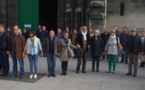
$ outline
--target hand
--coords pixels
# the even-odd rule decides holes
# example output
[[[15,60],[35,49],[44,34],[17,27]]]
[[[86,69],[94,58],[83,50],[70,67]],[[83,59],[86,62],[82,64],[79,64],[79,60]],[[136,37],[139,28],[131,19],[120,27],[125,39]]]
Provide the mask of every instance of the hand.
[[[6,55],[7,53],[9,56],[10,52],[11,51],[6,51]]]
[[[142,52],[139,54],[144,55],[144,53]]]
[[[80,48],[80,46],[81,45],[77,44],[77,48]]]
[[[40,56],[43,57],[43,53],[40,53]]]
[[[90,45],[88,45],[88,48],[90,48]]]
[[[123,54],[126,52],[122,51],[122,55]]]
[[[22,57],[24,58],[25,57],[25,53],[23,53]]]

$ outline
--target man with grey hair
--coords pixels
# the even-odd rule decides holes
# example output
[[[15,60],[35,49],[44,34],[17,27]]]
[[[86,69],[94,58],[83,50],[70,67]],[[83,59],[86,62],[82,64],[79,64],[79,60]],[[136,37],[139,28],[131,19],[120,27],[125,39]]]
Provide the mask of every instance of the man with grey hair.
[[[10,53],[10,38],[8,34],[6,33],[4,29],[6,27],[2,24],[0,24],[0,67],[3,71],[3,72],[2,76],[7,77],[8,77],[9,71],[9,62],[8,57]]]
[[[137,33],[137,30],[136,29],[132,29],[131,31],[131,35],[128,40],[126,46],[125,50],[128,46],[129,48],[128,47],[129,51],[129,60],[128,69],[128,73],[125,75],[129,76],[132,75],[132,64],[134,64],[134,72],[133,77],[136,77],[137,75],[137,68],[138,56],[141,51],[141,45],[142,47],[141,38]]]

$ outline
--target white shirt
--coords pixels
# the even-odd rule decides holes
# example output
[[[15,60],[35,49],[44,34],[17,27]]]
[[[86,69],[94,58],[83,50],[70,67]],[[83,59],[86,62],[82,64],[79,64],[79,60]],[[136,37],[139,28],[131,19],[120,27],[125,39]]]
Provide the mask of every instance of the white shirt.
[[[87,32],[82,32],[81,30],[81,32],[83,36],[83,40],[87,41],[85,40],[87,40],[87,35],[86,37]]]

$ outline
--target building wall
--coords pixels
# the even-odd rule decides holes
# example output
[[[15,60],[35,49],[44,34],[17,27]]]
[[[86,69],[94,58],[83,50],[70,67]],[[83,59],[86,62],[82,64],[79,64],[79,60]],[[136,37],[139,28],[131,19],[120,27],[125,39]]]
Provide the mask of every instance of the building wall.
[[[119,27],[119,29],[122,29],[122,27],[127,26],[129,30],[132,28],[138,28],[136,29],[141,30],[145,29],[145,22],[144,24],[145,20],[145,0],[106,0],[108,1],[107,6],[107,26],[109,29],[113,27],[115,25]],[[125,9],[124,16],[120,16],[120,3],[124,3],[125,5]]]

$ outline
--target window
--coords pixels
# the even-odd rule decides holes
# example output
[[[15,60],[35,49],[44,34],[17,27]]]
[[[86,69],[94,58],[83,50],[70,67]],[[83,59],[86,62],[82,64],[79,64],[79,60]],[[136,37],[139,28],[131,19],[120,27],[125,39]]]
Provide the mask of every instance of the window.
[[[120,16],[124,16],[124,11],[125,7],[124,3],[120,3]]]

